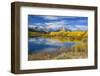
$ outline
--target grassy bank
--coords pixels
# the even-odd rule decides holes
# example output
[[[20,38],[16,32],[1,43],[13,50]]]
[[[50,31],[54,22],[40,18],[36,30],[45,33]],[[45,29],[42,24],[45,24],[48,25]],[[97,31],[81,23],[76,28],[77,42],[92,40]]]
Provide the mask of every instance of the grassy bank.
[[[87,35],[87,32],[81,31],[70,31],[72,32],[66,31],[68,32],[64,31],[60,31],[62,32],[52,32],[48,33],[34,32],[29,32],[29,37],[36,37],[49,38],[54,40],[58,40],[62,42],[66,42],[71,41],[76,42],[81,41],[84,36]]]

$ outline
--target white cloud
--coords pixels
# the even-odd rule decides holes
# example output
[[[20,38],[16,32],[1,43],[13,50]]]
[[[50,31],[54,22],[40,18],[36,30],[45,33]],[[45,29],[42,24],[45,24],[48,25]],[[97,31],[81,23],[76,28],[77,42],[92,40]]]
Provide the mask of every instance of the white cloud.
[[[52,21],[54,22],[44,23],[46,24],[46,28],[49,29],[58,29],[66,25],[66,22],[64,21]]]
[[[77,30],[77,28],[76,27],[71,25],[67,25],[67,28],[71,30]]]
[[[58,20],[59,18],[58,17],[50,16],[47,16],[43,17],[44,19],[51,20]]]
[[[78,22],[87,22],[87,20],[78,20]]]
[[[27,27],[32,28],[36,27],[36,25],[30,25]]]
[[[61,21],[53,21],[46,23],[42,24],[44,23],[37,23],[33,25],[29,25],[30,28],[33,28],[37,26],[38,24],[38,27],[48,29],[46,30],[51,30],[49,29],[53,30],[57,30],[63,27],[64,27],[71,30],[84,30],[82,31],[87,30],[88,30],[88,26],[84,25],[67,25],[67,21],[63,20],[59,20]]]
[[[81,30],[88,30],[88,26],[78,25],[76,25],[77,28]]]
[[[52,25],[56,26],[61,25],[62,26],[66,24],[66,22],[64,21],[51,21],[53,22],[44,23],[47,25]]]
[[[88,30],[88,26],[82,25],[77,25],[71,26],[73,25],[67,25],[67,28],[71,30],[84,30],[82,31],[87,30]]]
[[[35,23],[35,25],[42,25],[42,23]]]

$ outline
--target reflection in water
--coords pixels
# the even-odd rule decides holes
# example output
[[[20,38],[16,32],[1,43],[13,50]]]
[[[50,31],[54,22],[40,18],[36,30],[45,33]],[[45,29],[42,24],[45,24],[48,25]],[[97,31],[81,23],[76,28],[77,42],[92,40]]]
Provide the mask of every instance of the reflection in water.
[[[28,43],[28,49],[29,53],[34,53],[44,51],[48,52],[57,51],[56,49],[63,47],[69,48],[73,46],[73,45],[77,43],[75,42],[62,42],[60,41],[47,38],[44,38],[37,37],[33,38],[29,38]]]

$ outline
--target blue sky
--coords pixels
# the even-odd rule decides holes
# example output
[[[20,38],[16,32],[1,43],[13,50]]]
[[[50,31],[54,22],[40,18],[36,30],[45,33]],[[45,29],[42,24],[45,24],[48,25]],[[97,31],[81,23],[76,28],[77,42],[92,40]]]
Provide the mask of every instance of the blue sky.
[[[49,29],[49,28],[52,29],[61,28],[63,26],[69,28],[67,29],[75,30],[79,29],[83,30],[87,30],[88,28],[88,17],[82,17],[68,16],[54,16],[40,15],[28,15],[28,25],[29,27],[32,26],[30,27],[34,26],[38,26],[45,27]]]

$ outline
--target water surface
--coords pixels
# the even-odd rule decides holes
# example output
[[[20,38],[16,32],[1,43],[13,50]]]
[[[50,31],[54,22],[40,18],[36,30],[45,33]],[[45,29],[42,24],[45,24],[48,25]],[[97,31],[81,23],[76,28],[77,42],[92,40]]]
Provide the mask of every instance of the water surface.
[[[49,38],[45,38],[36,37],[32,38],[29,38],[28,43],[28,52],[31,53],[43,52],[44,51],[50,52],[57,51],[56,49],[63,48],[61,47],[70,48],[74,45],[78,43],[74,42],[62,42],[59,40],[54,40]]]

